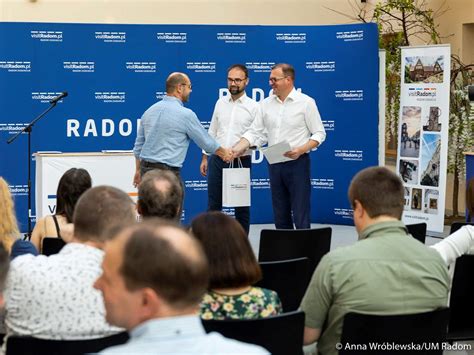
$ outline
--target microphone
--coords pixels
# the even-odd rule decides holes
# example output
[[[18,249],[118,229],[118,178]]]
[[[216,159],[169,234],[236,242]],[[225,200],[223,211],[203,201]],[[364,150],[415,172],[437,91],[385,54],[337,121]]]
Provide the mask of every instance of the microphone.
[[[56,104],[57,102],[63,98],[68,96],[68,93],[66,92],[62,92],[61,94],[49,101],[51,105],[52,104]]]

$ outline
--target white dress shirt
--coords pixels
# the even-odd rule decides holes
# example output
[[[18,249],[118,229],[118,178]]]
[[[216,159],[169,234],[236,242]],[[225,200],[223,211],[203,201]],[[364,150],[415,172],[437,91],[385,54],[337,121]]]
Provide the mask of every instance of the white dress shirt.
[[[44,256],[23,255],[16,258],[12,261],[7,280],[5,299],[7,336],[12,335],[32,336],[45,339],[70,340],[88,339],[109,336],[122,330],[108,325],[105,319],[105,310],[101,293],[93,288],[93,284],[102,272],[101,263],[105,252],[94,247],[79,243],[69,243],[57,254],[48,257]]]
[[[252,145],[259,145],[258,142],[267,139],[269,147],[283,141],[288,141],[292,150],[307,143],[310,139],[316,141],[320,144],[324,142],[326,135],[315,100],[294,88],[283,102],[273,93],[261,103],[262,113],[260,117],[243,136]]]
[[[216,103],[208,132],[211,137],[215,138],[221,147],[231,147],[239,141],[243,133],[247,131],[255,120],[260,119],[261,114],[260,105],[244,93],[241,97],[234,101],[230,94],[226,96],[221,97]],[[245,155],[251,155],[250,150]],[[260,143],[260,139],[256,142]]]

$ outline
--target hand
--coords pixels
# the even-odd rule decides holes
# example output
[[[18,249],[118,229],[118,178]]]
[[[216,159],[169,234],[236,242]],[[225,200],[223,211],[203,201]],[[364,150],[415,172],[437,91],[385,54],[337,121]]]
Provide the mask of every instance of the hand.
[[[231,148],[224,148],[225,152],[225,154],[222,158],[222,160],[226,162],[226,163],[230,163],[234,158],[234,154]]]
[[[294,149],[293,149],[284,153],[284,156],[289,158],[292,159],[298,159],[301,155],[305,153],[305,151],[299,147]]]
[[[207,157],[205,158],[203,158],[200,165],[200,172],[203,177],[207,177],[208,163]]]
[[[134,175],[133,181],[133,185],[136,189],[137,188],[141,181],[141,178],[140,171],[137,170]]]
[[[249,143],[245,138],[241,138],[241,140],[235,144],[232,148],[233,154],[233,158],[236,158],[242,156],[246,151],[249,147],[250,144]]]

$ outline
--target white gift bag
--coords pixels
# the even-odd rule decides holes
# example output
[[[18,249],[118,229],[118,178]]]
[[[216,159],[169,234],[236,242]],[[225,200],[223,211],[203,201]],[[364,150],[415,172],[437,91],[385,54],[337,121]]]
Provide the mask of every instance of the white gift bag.
[[[222,203],[223,207],[245,207],[250,206],[251,197],[250,170],[249,168],[243,168],[239,157],[238,162],[240,167],[234,168],[233,165],[233,160],[230,164],[229,168],[223,168],[222,193]]]

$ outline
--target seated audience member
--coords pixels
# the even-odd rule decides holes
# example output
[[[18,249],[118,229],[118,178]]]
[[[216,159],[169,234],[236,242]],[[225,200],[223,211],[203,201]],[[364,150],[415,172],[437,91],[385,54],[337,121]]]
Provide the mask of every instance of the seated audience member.
[[[278,295],[274,291],[251,286],[262,278],[261,270],[253,252],[245,231],[236,220],[220,212],[213,211],[202,214],[194,219],[191,226],[193,234],[202,244],[210,265],[210,280],[209,289],[201,303],[201,318],[206,319],[247,319],[262,318],[281,313],[282,307]]]
[[[135,223],[135,211],[133,202],[125,192],[111,186],[98,186],[87,191],[79,198],[74,214],[74,237],[58,254],[48,256],[40,255],[35,257],[31,255],[22,255],[12,261],[5,294],[6,304],[6,320],[7,336],[12,335],[31,336],[46,339],[73,340],[97,338],[111,335],[121,330],[107,324],[101,294],[93,288],[93,284],[101,272],[101,264],[104,253],[102,249],[104,244],[113,234],[117,228]]]
[[[91,178],[88,172],[84,169],[71,168],[62,175],[57,188],[56,199],[56,210],[54,215],[49,215],[38,220],[33,230],[31,241],[40,253],[42,250],[42,242],[44,237],[56,237],[66,239],[61,234],[62,230],[68,225],[72,223],[74,210],[77,202],[80,197],[85,191],[91,187]]]
[[[20,233],[18,227],[16,218],[15,213],[13,200],[7,183],[1,176],[0,179],[0,245],[1,243],[9,254],[13,245],[16,239],[20,237]]]
[[[448,266],[455,263],[456,259],[461,256],[465,254],[472,254],[474,251],[474,226],[470,225],[464,226],[454,233],[448,236],[441,241],[431,246],[431,248],[435,249],[441,256],[445,262]]]
[[[126,328],[130,334],[129,343],[104,350],[101,354],[209,354],[268,354],[265,350],[255,345],[246,344],[226,338],[217,333],[206,334],[198,315],[199,303],[206,289],[208,281],[208,265],[204,254],[198,242],[192,238],[182,229],[168,222],[156,223],[145,222],[124,230],[112,241],[107,243],[102,274],[94,286],[102,292],[105,305],[107,322],[116,326]]]
[[[180,221],[184,193],[183,188],[179,179],[173,171],[157,169],[147,172],[143,177],[138,189],[138,193],[137,212],[144,218],[157,217],[169,220]]]
[[[318,340],[317,348],[320,354],[337,354],[336,345],[340,340],[344,315],[349,312],[355,312],[375,314],[405,314],[426,312],[446,306],[449,287],[449,279],[446,265],[437,253],[410,236],[401,219],[404,203],[404,189],[400,178],[388,169],[381,167],[373,167],[362,170],[354,177],[349,188],[349,199],[353,208],[353,217],[355,226],[359,234],[359,241],[353,245],[336,249],[325,255],[316,269],[302,302],[301,309],[306,313],[304,341],[306,345]]]

